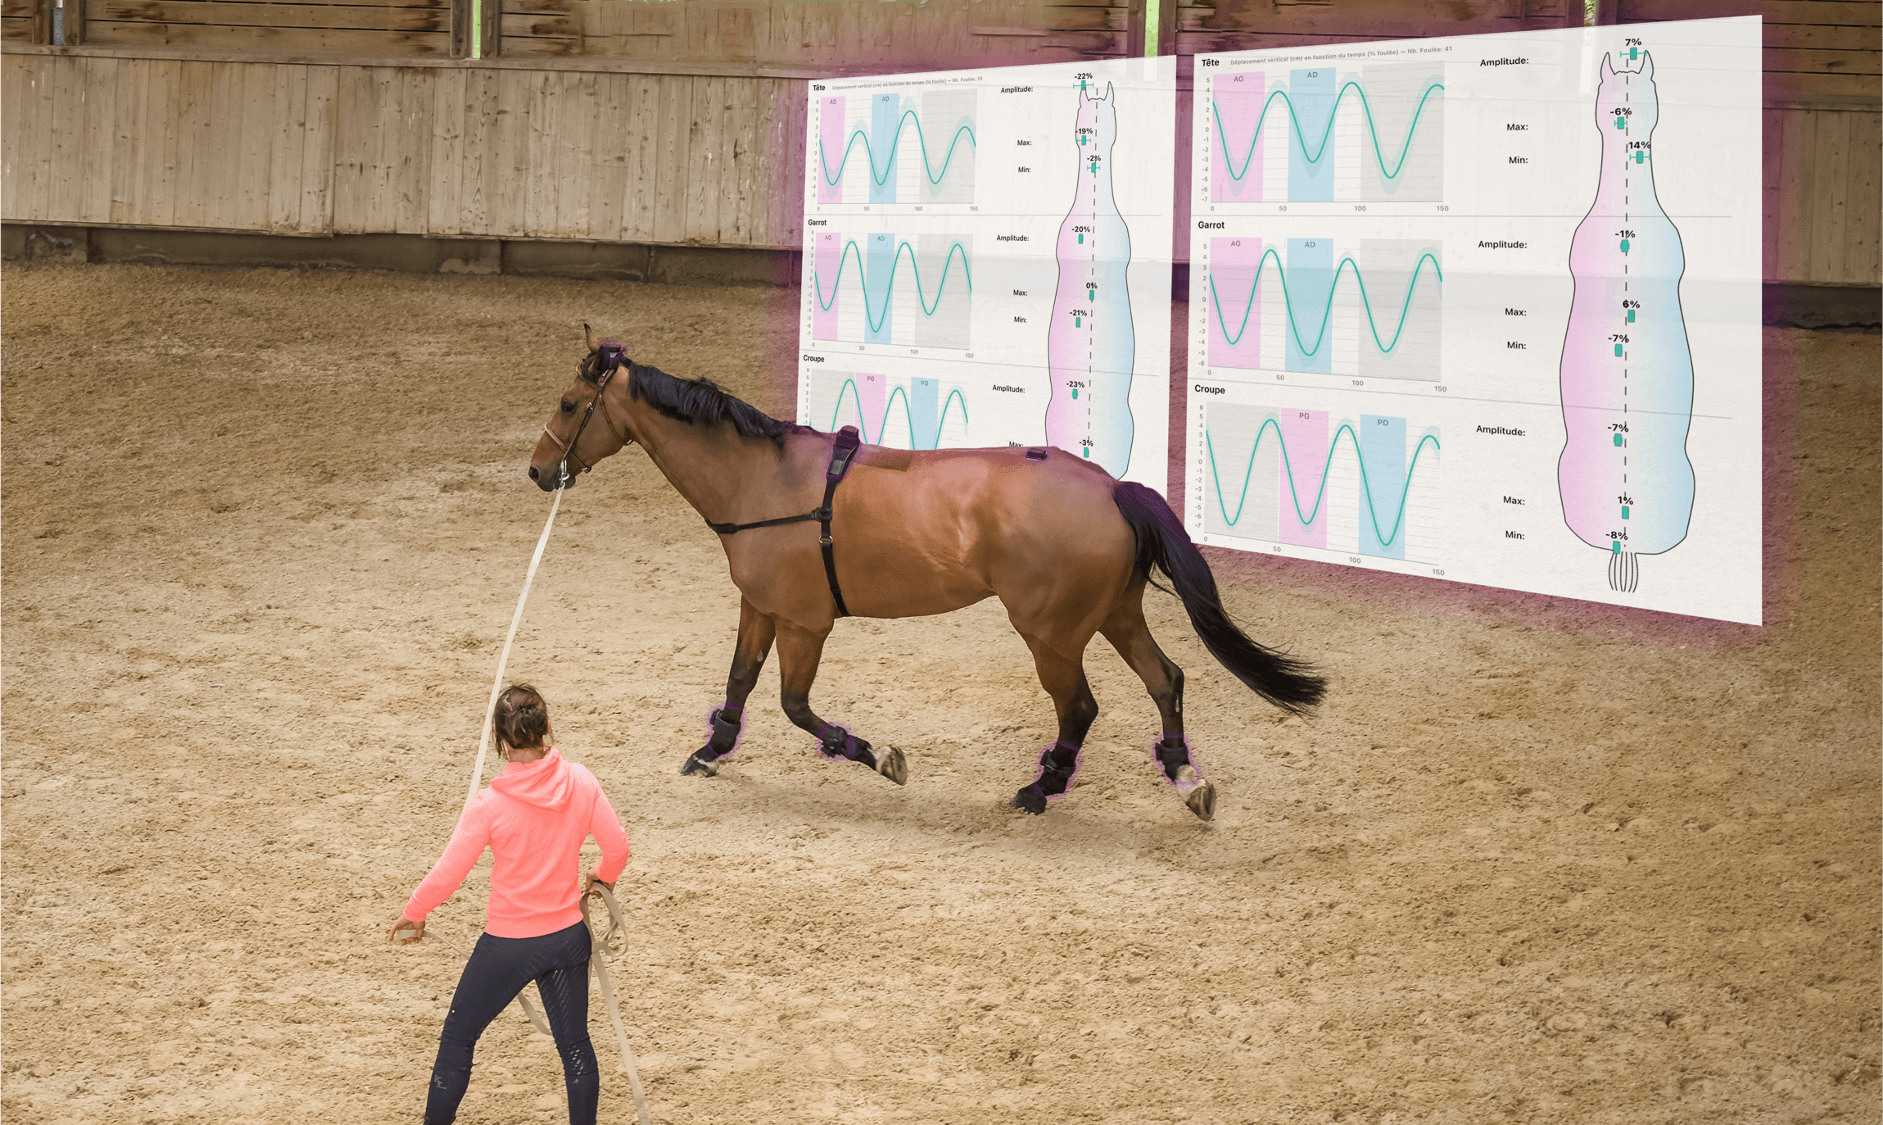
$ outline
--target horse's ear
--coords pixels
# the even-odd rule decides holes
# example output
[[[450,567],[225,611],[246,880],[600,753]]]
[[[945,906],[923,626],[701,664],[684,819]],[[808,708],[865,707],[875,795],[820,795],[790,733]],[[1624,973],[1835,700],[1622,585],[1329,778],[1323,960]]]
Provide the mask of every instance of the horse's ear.
[[[594,352],[600,347],[600,343],[595,337],[591,327],[585,321],[584,325],[585,341],[587,347],[590,352]]]

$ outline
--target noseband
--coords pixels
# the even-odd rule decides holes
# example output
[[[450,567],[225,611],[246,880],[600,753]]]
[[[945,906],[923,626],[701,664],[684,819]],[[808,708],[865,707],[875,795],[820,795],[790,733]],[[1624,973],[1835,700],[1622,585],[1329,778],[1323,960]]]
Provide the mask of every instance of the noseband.
[[[622,345],[614,341],[604,341],[597,350],[602,368],[596,380],[597,389],[572,437],[566,443],[558,440],[546,422],[542,431],[564,454],[558,468],[557,488],[564,488],[570,480],[569,461],[574,458],[579,464],[578,471],[586,472],[593,467],[580,461],[573,451],[598,405],[612,430],[614,424],[603,401],[603,395],[610,380],[619,369],[631,366]],[[625,427],[621,427],[623,446],[632,442],[632,436]]]

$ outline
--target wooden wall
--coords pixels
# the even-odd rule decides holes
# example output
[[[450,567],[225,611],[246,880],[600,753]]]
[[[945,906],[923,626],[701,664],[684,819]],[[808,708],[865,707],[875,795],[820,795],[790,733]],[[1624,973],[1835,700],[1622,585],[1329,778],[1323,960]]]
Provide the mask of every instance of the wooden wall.
[[[391,232],[439,236],[798,248],[805,77],[832,69],[889,69],[860,36],[927,45],[929,65],[966,65],[959,52],[980,50],[984,62],[1038,61],[1119,50],[1118,23],[1142,17],[1142,0],[1128,6],[1023,0],[929,0],[929,4],[592,0],[505,0],[544,7],[533,27],[505,14],[507,56],[492,60],[290,57],[284,51],[227,52],[198,47],[49,48],[6,42],[0,103],[0,217],[10,222],[193,228],[314,235]],[[1770,281],[1874,286],[1882,282],[1878,39],[1883,7],[1872,0],[1771,0],[1755,8],[1766,15],[1765,276]],[[1577,0],[1202,0],[1172,10],[1179,52],[1560,25],[1575,18],[1549,6]],[[1751,0],[1597,0],[1621,22],[1734,14]],[[97,18],[130,3],[153,12],[172,0],[84,0]],[[410,13],[448,9],[390,6],[377,17],[390,25]],[[1180,159],[1178,193],[1187,200],[1188,163]],[[196,0],[228,9],[236,0]],[[386,35],[442,34],[384,29]]]
[[[1177,52],[1182,55],[1392,39],[1494,33],[1581,26],[1582,0],[1340,0],[1188,0],[1178,6]]]
[[[180,228],[313,235],[361,233],[799,248],[804,114],[803,84],[779,78],[558,69],[502,61],[400,66],[221,61],[10,51],[0,57],[0,100],[7,120],[0,132],[0,217],[9,222]]]
[[[802,0],[688,0],[682,4],[612,0],[501,0],[505,7],[503,52],[509,56],[550,54],[699,62],[745,62],[769,66],[815,68],[829,73],[886,72],[1006,65],[1124,55],[1128,43],[1129,4],[1087,0],[929,0],[925,3],[807,3]]]
[[[888,72],[1008,65],[1124,55],[1128,45],[1131,3],[1108,0],[927,0],[921,3],[808,3],[803,0],[685,0],[679,3],[641,0],[489,0],[504,6],[501,53],[506,57],[555,55],[816,69],[829,73]]]

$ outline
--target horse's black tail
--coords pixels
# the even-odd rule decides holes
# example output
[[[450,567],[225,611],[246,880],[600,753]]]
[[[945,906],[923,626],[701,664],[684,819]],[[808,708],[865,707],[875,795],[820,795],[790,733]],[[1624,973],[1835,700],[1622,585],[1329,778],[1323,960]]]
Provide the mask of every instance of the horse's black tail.
[[[1133,482],[1119,482],[1114,489],[1114,501],[1135,535],[1137,546],[1136,573],[1148,579],[1153,565],[1165,573],[1184,604],[1195,630],[1211,654],[1250,689],[1289,713],[1303,714],[1320,702],[1326,689],[1325,680],[1315,673],[1312,665],[1261,645],[1248,637],[1224,611],[1212,571],[1169,505],[1153,490]]]

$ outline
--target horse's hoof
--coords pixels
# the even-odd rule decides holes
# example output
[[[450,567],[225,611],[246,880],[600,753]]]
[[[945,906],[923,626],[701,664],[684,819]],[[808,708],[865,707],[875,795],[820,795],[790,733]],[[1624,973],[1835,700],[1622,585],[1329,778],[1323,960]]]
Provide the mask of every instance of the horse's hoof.
[[[1045,812],[1047,807],[1047,798],[1040,786],[1036,783],[1019,790],[1012,802],[1012,806],[1032,815],[1039,815]]]
[[[899,786],[905,785],[907,778],[907,767],[904,753],[895,747],[885,747],[878,756],[876,768],[881,775]]]
[[[714,777],[718,772],[718,767],[715,760],[702,757],[703,751],[696,751],[686,760],[681,771],[682,776],[695,776]]]
[[[1191,789],[1185,800],[1186,806],[1201,820],[1207,822],[1213,819],[1215,800],[1215,791],[1212,783],[1205,781]]]

